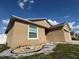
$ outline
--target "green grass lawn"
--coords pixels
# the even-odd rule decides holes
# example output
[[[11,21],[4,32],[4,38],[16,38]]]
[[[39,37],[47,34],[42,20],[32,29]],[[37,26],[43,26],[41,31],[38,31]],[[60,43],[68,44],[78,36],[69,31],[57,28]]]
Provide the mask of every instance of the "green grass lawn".
[[[79,45],[75,45],[67,44],[59,44],[55,47],[57,48],[52,49],[54,50],[54,52],[47,55],[41,54],[35,55],[28,57],[24,56],[26,57],[19,57],[19,59],[79,59]]]
[[[56,46],[57,47],[53,49],[54,52],[47,55],[42,54],[38,54],[30,56],[25,56],[17,58],[20,59],[79,59],[79,45],[75,45],[67,44],[59,44]],[[0,57],[0,59],[14,59],[16,58],[8,57]]]
[[[14,57],[10,57],[4,56],[6,57],[0,57],[0,59],[16,59]]]
[[[79,59],[79,45],[75,45],[67,44],[58,44],[54,50],[54,52],[48,55],[51,55],[53,59]]]

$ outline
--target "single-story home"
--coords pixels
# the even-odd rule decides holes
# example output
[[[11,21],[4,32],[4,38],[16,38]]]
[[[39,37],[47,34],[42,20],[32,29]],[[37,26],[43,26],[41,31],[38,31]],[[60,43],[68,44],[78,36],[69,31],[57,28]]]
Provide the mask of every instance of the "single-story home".
[[[51,25],[48,21],[48,19],[42,18],[34,18],[36,19],[32,18],[34,19],[29,18],[25,19],[15,16],[11,16],[10,21],[5,32],[7,35],[7,45],[12,48],[15,48],[19,46],[28,45],[35,45],[33,46],[38,45],[39,45],[43,44],[47,42],[67,42],[71,41],[70,28],[67,22],[66,22],[59,24],[55,25]]]

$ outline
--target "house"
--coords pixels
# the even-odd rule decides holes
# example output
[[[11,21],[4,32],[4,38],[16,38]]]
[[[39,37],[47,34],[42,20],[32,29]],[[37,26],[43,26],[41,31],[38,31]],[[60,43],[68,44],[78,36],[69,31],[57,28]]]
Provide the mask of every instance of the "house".
[[[71,32],[70,31],[71,37],[78,38],[79,38],[79,33]]]
[[[38,46],[43,44],[47,42],[67,42],[71,41],[70,28],[67,22],[61,23],[62,24],[52,25],[50,24],[47,19],[41,18],[31,19],[27,20],[26,18],[26,20],[22,18],[15,16],[11,16],[10,21],[5,32],[7,35],[7,45],[12,48],[17,48],[15,47],[26,45],[30,45],[37,46],[38,44]]]

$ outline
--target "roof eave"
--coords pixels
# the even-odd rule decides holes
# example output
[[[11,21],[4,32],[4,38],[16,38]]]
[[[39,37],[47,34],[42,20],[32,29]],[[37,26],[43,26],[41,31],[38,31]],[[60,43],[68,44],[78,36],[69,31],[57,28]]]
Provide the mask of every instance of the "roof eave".
[[[48,27],[42,26],[38,24],[34,23],[30,21],[22,20],[22,18],[13,16],[11,16],[10,21],[8,25],[6,31],[5,29],[5,33],[6,35],[13,26],[15,21],[18,21],[24,23],[32,24],[43,28],[48,29]]]

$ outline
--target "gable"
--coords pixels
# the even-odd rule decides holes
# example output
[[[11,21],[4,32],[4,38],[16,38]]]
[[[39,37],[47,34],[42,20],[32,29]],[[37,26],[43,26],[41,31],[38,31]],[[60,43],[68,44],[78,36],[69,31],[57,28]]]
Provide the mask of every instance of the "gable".
[[[70,29],[68,25],[66,23],[63,28],[64,29],[69,31]]]
[[[40,20],[38,21],[32,21],[32,22],[43,26],[50,27],[52,26],[47,22],[49,21],[45,20]]]
[[[28,24],[32,24],[42,28],[48,29],[49,25],[47,25],[47,27],[42,25],[40,25],[40,23],[42,24],[43,22],[42,23],[40,22],[40,23],[38,22],[38,23],[35,23],[31,21],[25,20],[23,18],[17,17],[16,16],[11,16],[9,24],[8,24],[7,29],[5,30],[5,34],[7,34],[14,25],[15,22],[17,21],[17,22],[24,23],[24,24],[27,24],[28,23]],[[39,23],[39,24],[38,23]],[[45,25],[45,24],[44,25]]]

